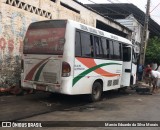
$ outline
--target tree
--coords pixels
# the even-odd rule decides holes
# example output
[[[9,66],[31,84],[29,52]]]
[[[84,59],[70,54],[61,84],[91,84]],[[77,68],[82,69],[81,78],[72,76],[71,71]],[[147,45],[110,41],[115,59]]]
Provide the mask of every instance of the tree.
[[[150,39],[149,39],[146,51],[146,52],[145,58],[146,56],[145,60],[146,58],[146,63],[158,63],[156,64],[160,65],[160,38],[158,37],[154,37]]]

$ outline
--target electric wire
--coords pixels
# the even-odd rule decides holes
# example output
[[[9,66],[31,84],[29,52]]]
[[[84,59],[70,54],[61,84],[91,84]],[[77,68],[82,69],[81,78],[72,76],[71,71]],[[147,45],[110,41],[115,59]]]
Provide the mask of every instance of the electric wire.
[[[156,7],[152,9],[153,10],[149,12],[152,13],[160,4],[160,2]]]
[[[127,15],[129,13],[134,15],[136,18],[137,19],[138,17],[138,20],[143,26],[144,22],[143,16],[144,17],[142,14],[140,15],[133,14],[132,12],[126,9],[120,7],[114,3],[110,0],[106,0],[109,2],[113,4],[115,4],[115,6],[116,6],[121,9],[122,9],[127,12],[128,12]],[[86,0],[89,1],[95,4],[101,5],[101,6],[106,9],[113,12],[114,13],[116,13],[123,16],[126,16],[126,14],[121,13],[109,8],[105,7],[106,6],[105,5],[104,4],[99,4],[91,0]],[[151,30],[155,33],[158,34],[156,33],[160,34],[156,27],[155,27],[149,23],[150,27],[148,28]],[[105,13],[101,13],[105,16],[106,16]],[[128,2],[130,1],[128,0],[127,0]],[[105,6],[103,6],[102,5],[104,5]],[[108,15],[107,17],[109,17]]]
[[[157,29],[157,27],[156,29],[153,25],[149,24],[150,25],[149,29],[153,31],[154,33],[159,34],[160,34],[160,33]],[[141,16],[134,14],[133,15],[137,17],[139,22],[142,22],[140,23],[144,24],[144,19],[142,19],[143,15]],[[127,10],[126,11],[131,13],[132,15],[132,12],[123,8],[119,7],[120,8],[123,10]],[[159,4],[155,7],[159,6],[160,2]],[[128,0],[127,0],[128,2],[130,1]],[[108,1],[109,0],[107,0],[107,1]],[[158,23],[157,22],[157,24],[158,24]]]

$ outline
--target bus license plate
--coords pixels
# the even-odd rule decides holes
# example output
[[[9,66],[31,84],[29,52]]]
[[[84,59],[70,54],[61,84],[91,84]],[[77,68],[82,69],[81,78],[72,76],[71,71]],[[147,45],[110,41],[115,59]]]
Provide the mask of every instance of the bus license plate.
[[[46,91],[46,86],[41,85],[37,85],[36,88],[37,90]]]

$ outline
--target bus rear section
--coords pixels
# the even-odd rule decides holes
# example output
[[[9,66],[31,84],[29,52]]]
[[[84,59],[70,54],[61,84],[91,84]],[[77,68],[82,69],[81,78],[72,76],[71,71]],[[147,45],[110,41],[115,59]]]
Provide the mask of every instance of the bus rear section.
[[[95,28],[76,22],[69,20],[52,20],[48,21],[44,21],[31,24],[29,27],[24,40],[24,45],[23,72],[21,77],[21,81],[22,87],[45,91],[56,92],[70,95],[85,94],[90,94],[89,97],[91,101],[97,101],[100,99],[102,92],[123,87],[130,85],[131,74],[132,70],[132,57],[131,59],[132,51],[132,45],[128,40],[110,33],[104,32]]]
[[[65,39],[65,33],[66,29],[67,21],[63,20],[56,20],[54,21],[44,21],[31,24],[29,27],[24,40],[23,61],[21,79],[21,84],[23,88],[28,88],[45,91],[56,92],[60,92],[61,80],[61,76],[67,77],[70,73],[70,66],[67,62],[63,61],[63,55]]]

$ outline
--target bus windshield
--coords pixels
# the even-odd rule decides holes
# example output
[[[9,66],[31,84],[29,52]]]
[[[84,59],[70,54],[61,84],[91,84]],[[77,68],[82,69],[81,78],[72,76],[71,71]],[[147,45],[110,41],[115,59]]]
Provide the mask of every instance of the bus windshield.
[[[23,50],[24,54],[45,54],[62,55],[63,53],[63,49],[65,41],[65,34],[66,26],[66,22],[65,20],[61,21],[57,20],[58,21],[44,21],[36,23],[30,25],[27,31],[24,41],[24,48]]]

